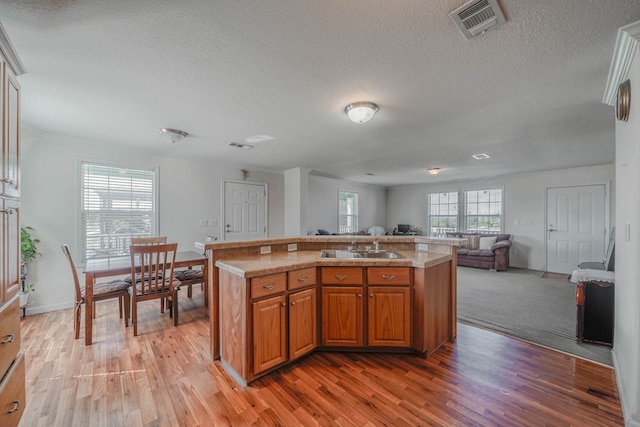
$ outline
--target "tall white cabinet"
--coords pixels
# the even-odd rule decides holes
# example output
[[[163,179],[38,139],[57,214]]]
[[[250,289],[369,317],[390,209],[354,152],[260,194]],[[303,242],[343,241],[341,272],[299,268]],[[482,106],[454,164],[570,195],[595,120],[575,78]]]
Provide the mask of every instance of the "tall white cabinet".
[[[16,77],[24,73],[24,69],[4,29],[0,23],[0,116],[1,120],[0,191],[0,426],[12,427],[18,425],[26,405],[25,394],[25,374],[24,357],[21,351],[20,312],[18,293],[20,288],[20,139],[20,87]]]

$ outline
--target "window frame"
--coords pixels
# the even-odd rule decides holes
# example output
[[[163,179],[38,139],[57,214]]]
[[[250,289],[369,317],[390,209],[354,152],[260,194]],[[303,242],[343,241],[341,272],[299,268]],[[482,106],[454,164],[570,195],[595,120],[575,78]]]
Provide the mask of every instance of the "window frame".
[[[433,205],[432,197],[430,196],[436,195],[440,196],[440,198],[444,195],[455,193],[456,197],[455,198],[456,202],[455,205],[457,211],[455,217],[456,225],[455,229],[451,230],[451,227],[436,227],[438,230],[435,235],[440,235],[449,231],[456,231],[459,229],[460,221],[460,195],[459,191],[448,191],[444,192],[428,193],[427,196],[427,229],[430,236],[433,236],[432,224],[432,220],[434,217],[441,218],[450,218],[454,215],[432,215]],[[446,205],[451,205],[453,203],[446,203]],[[445,205],[442,203],[438,203],[438,205]]]
[[[94,259],[128,255],[128,250],[130,239],[133,235],[142,237],[147,236],[158,236],[160,225],[159,216],[160,172],[158,167],[142,167],[121,162],[108,161],[91,159],[78,159],[78,181],[79,185],[78,200],[78,238],[81,257],[83,263],[90,259]],[[114,213],[112,220],[124,212],[139,212],[134,215],[122,215],[123,220],[131,222],[131,219],[151,221],[150,229],[143,233],[109,233],[104,237],[111,243],[112,238],[117,240],[117,244],[104,252],[102,256],[98,255],[89,256],[90,245],[87,231],[88,227],[87,213],[96,209],[85,210],[85,176],[85,165],[92,167],[99,167],[118,170],[125,170],[130,176],[132,171],[149,174],[151,178],[151,197],[147,200],[151,203],[152,209],[147,211],[108,209],[100,210],[99,214],[108,216],[109,212]]]
[[[433,235],[431,229],[431,196],[437,194],[454,193],[458,193],[458,217],[457,232],[472,232],[492,234],[504,233],[505,221],[504,217],[505,197],[504,186],[494,185],[488,186],[477,186],[466,188],[459,188],[454,190],[429,192],[427,194],[427,215],[426,222],[430,235]],[[469,204],[468,201],[468,193],[472,192],[493,191],[500,191],[500,203],[499,215],[491,214],[484,215],[485,216],[498,216],[500,221],[499,230],[480,230],[477,228],[469,230],[469,218],[483,215],[469,215],[467,213]]]
[[[338,221],[337,225],[338,233],[343,234],[354,233],[358,231],[359,223],[359,194],[353,191],[338,189]],[[355,213],[342,213],[341,207],[342,193],[347,194],[354,195],[355,203]],[[346,219],[346,223],[352,222],[352,224],[343,226],[341,225],[343,217]]]

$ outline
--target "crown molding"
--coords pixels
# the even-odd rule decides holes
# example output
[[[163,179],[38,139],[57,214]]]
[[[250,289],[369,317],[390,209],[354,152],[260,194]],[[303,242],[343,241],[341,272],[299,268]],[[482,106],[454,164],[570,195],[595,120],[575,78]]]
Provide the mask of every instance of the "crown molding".
[[[618,86],[626,79],[640,40],[640,21],[638,21],[620,28],[617,35],[616,43],[602,102],[610,106],[614,106],[616,101]]]
[[[16,76],[19,76],[25,73],[26,71],[11,42],[4,28],[0,22],[0,51]]]

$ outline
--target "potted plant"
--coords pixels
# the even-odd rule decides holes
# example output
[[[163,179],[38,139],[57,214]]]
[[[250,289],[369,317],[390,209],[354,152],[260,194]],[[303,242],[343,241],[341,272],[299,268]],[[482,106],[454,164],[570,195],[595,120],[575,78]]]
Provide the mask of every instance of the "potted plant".
[[[26,286],[27,265],[41,255],[37,248],[37,244],[41,241],[32,235],[34,231],[32,227],[26,226],[21,228],[21,280],[23,289],[20,294],[20,306],[23,307],[27,305],[29,293],[35,292],[35,285],[32,283]]]

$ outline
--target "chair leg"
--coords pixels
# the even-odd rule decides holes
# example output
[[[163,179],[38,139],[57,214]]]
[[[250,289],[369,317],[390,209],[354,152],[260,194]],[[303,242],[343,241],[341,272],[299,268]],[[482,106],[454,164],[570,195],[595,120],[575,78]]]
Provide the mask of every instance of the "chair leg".
[[[75,307],[74,314],[74,323],[75,339],[79,339],[80,326],[81,316],[81,304],[77,302]]]
[[[178,290],[174,290],[172,300],[172,306],[173,316],[174,326],[178,326]]]
[[[137,336],[137,302],[135,296],[133,296],[132,301],[131,308],[132,306],[132,314],[133,334],[135,336]]]
[[[94,301],[92,305],[92,316],[95,320],[96,316],[96,301]]]
[[[192,297],[192,286],[190,283],[188,286],[187,295],[190,300]]]
[[[120,318],[124,318],[123,317],[124,299],[123,296],[120,296],[119,299],[119,314]]]
[[[125,327],[128,327],[129,323],[130,313],[131,302],[129,293],[127,292],[124,296],[119,298],[123,300],[125,319]]]

